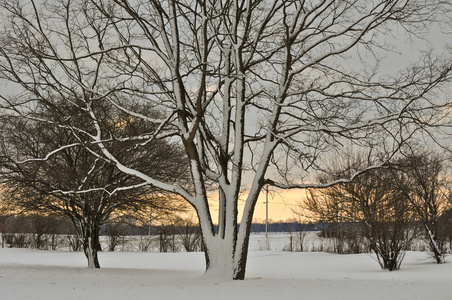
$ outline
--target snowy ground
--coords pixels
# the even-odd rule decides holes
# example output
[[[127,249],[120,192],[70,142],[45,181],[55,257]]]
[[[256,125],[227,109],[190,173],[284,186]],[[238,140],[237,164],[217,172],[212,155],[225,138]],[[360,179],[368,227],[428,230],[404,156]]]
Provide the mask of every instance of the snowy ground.
[[[423,252],[408,252],[401,270],[396,272],[383,271],[369,254],[349,255],[341,255],[322,253],[308,253],[257,251],[250,252],[247,275],[247,279],[243,281],[220,281],[203,276],[204,260],[202,253],[150,253],[128,252],[100,252],[101,269],[87,269],[85,259],[80,252],[61,252],[0,248],[0,299],[172,299],[208,299],[212,300],[231,299],[404,299],[452,299],[452,263],[441,265],[433,264]]]

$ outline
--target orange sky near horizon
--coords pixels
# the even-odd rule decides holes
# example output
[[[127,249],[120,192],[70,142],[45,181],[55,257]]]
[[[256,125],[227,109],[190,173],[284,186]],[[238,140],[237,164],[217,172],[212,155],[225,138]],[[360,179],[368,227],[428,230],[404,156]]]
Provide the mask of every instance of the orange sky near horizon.
[[[268,195],[268,219],[275,222],[296,218],[296,216],[293,211],[297,207],[297,203],[305,197],[305,190],[300,189],[286,190],[281,190],[275,191],[270,188]],[[253,221],[258,222],[265,223],[266,215],[266,191],[263,189],[258,199],[253,216]],[[218,209],[211,205],[211,213],[214,224],[218,224]],[[238,222],[240,222],[244,205],[244,200],[239,202],[239,211]],[[244,195],[241,199],[245,199]]]
[[[273,191],[270,188],[268,195],[268,219],[276,222],[281,221],[285,221],[288,219],[298,218],[297,217],[293,210],[297,210],[297,202],[300,202],[305,196],[305,190],[298,189]],[[265,190],[262,190],[257,203],[255,209],[253,220],[265,222],[266,214],[266,194]],[[238,216],[241,217],[241,214]]]

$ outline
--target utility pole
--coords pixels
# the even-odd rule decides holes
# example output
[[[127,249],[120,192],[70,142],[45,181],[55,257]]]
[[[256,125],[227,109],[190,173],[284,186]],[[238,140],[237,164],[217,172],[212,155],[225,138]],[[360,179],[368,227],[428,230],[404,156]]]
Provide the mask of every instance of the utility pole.
[[[265,200],[266,208],[266,226],[265,228],[266,238],[268,242],[268,185],[266,185],[264,189],[265,189],[266,193],[266,202]]]
[[[150,207],[149,216],[149,223],[148,232],[148,236],[152,235],[151,234],[151,230],[152,218],[152,207]]]
[[[265,226],[266,234],[266,250],[270,250],[270,245],[268,235],[268,195],[269,189],[267,184],[264,189],[265,189],[266,193],[266,202],[265,200],[266,206],[266,228]]]

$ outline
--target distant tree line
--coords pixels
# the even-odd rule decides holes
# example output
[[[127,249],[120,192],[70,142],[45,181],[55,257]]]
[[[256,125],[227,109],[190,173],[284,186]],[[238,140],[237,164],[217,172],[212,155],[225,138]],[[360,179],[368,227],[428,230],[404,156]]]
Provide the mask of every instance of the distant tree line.
[[[76,234],[75,229],[71,223],[67,218],[55,216],[45,216],[38,214],[32,214],[27,216],[22,215],[14,216],[0,216],[0,222],[1,244],[2,248],[8,247],[23,248],[32,248],[50,250],[56,250],[60,248],[63,239],[67,237],[67,243],[73,251],[80,250],[80,244],[72,237]]]
[[[273,222],[268,224],[267,231],[270,232],[288,232],[309,231],[321,231],[324,225],[320,223],[312,223],[302,224],[297,221],[286,221],[284,222]],[[259,223],[253,222],[251,226],[251,232],[257,233],[261,233],[266,231],[266,223]]]
[[[159,252],[172,252],[185,251],[190,252],[202,250],[199,226],[190,218],[175,217],[168,223],[150,227],[133,221],[133,218],[122,217],[111,221],[101,227],[99,236],[105,238],[97,246],[97,250],[116,251],[120,246],[124,247],[126,243],[130,243],[130,237],[140,237],[135,249],[128,247],[127,249],[142,251],[150,251],[153,244]],[[39,214],[22,215],[12,216],[0,216],[1,248],[32,248],[44,250],[62,250],[79,251],[83,250],[83,242],[72,222],[66,217],[51,215],[44,216]]]

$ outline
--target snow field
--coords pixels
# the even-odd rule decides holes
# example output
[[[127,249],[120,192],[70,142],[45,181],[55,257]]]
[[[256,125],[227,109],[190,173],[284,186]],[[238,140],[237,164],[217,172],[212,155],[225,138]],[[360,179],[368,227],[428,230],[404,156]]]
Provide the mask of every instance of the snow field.
[[[408,252],[401,270],[394,272],[382,271],[370,254],[342,255],[315,252],[309,253],[270,251],[251,251],[249,256],[246,281],[219,280],[203,276],[204,268],[204,260],[203,253],[153,253],[128,252],[99,252],[101,269],[86,269],[86,259],[81,252],[67,252],[43,251],[27,249],[0,249],[0,291],[1,299],[171,299],[208,299],[214,300],[231,299],[385,299],[452,299],[452,263],[437,265],[430,260],[425,252]]]

